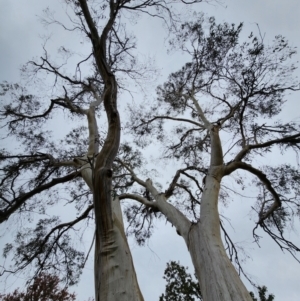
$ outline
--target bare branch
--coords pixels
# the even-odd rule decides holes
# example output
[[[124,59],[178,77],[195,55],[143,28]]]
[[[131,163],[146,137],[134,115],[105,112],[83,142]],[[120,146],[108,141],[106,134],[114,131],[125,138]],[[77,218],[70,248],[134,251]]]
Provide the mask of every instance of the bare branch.
[[[44,70],[51,73],[56,74],[54,75],[64,80],[73,85],[79,85],[77,86],[85,85],[83,82],[73,79],[63,74],[59,71],[59,68],[54,67],[49,61],[47,58],[40,57],[40,59],[43,61],[40,64],[34,61],[30,61],[29,64],[31,64],[39,69]]]
[[[117,163],[118,162],[128,170],[132,176],[135,181],[139,184],[144,187],[146,187],[146,182],[142,181],[139,177],[137,177],[132,168],[127,164],[118,158],[116,158]]]
[[[56,232],[58,232],[58,233],[51,245],[55,245],[55,244],[59,245],[59,240],[63,235],[66,232],[79,222],[88,217],[89,212],[93,209],[94,205],[90,205],[82,214],[75,219],[71,221],[66,223],[62,223],[52,228],[44,238],[40,240],[38,245],[35,249],[34,253],[28,256],[26,254],[22,254],[26,260],[24,263],[20,264],[19,265],[18,269],[15,271],[10,271],[14,273],[15,273],[20,270],[24,269],[26,267],[36,259],[40,262],[38,262],[39,269],[42,269],[46,261],[50,255],[52,250],[52,247],[48,248],[46,253],[42,262],[39,260],[38,255],[43,253],[45,252],[44,247],[47,243],[52,235]],[[10,272],[5,270],[2,274],[6,272]],[[23,259],[22,262],[24,261]]]
[[[195,121],[183,118],[179,118],[168,116],[154,116],[154,117],[146,121],[142,119],[140,120],[143,122],[135,127],[136,128],[144,124],[150,123],[156,120],[163,119],[176,121],[189,123],[197,126],[201,128],[203,128],[203,125]]]
[[[137,201],[142,204],[148,207],[155,208],[157,208],[156,203],[157,202],[153,202],[149,201],[145,198],[139,195],[135,194],[128,193],[124,193],[118,196],[118,197],[120,200],[125,199],[131,199]]]
[[[12,116],[21,117],[17,120],[19,121],[25,119],[46,118],[45,117],[49,115],[52,110],[54,106],[55,100],[53,99],[51,99],[51,102],[49,107],[44,113],[36,115],[32,115],[32,116],[19,113],[11,109],[7,109],[2,113],[6,116]]]
[[[168,203],[164,193],[159,193],[153,185],[151,180],[147,179],[145,183],[146,183],[146,187],[150,192],[154,198],[156,202],[156,205],[159,211],[165,215],[168,221],[170,221],[176,228],[178,232],[185,240],[188,246],[188,236],[189,230],[192,224],[191,223],[187,217],[180,211],[175,207],[169,203]]]
[[[276,144],[295,144],[300,143],[300,133],[297,134],[280,138],[268,141],[264,143],[250,145],[246,145],[236,156],[234,160],[235,161],[240,161],[248,154],[250,150],[255,149],[265,148]]]
[[[227,246],[227,248],[226,249],[229,256],[231,262],[235,261],[233,262],[237,265],[239,276],[241,272],[249,282],[253,285],[255,285],[251,279],[247,275],[242,267],[240,258],[239,257],[239,252],[231,239],[229,235],[224,227],[223,223],[220,219],[220,226],[222,231],[224,235],[224,239]]]
[[[260,212],[259,215],[259,221],[256,223],[260,224],[266,219],[276,210],[280,207],[281,207],[281,201],[279,196],[275,190],[274,189],[270,181],[265,174],[261,171],[255,168],[249,164],[242,162],[236,162],[236,161],[228,164],[225,169],[224,175],[228,175],[234,171],[238,169],[242,169],[248,171],[258,177],[263,184],[264,184],[267,189],[272,195],[274,200],[273,205],[269,208],[267,212]]]
[[[1,211],[0,212],[0,224],[7,220],[11,214],[15,213],[17,209],[19,209],[27,200],[33,196],[50,188],[58,184],[64,183],[74,179],[75,178],[79,176],[80,176],[80,172],[76,171],[74,172],[69,174],[61,178],[55,178],[53,179],[49,182],[43,185],[37,187],[29,192],[20,194],[19,196],[15,198],[15,202],[8,209]]]
[[[192,176],[186,174],[185,171],[190,170],[196,170],[202,173],[207,174],[207,170],[203,169],[200,169],[196,167],[191,166],[186,168],[178,170],[173,178],[173,179],[168,188],[165,192],[165,196],[167,199],[172,195],[175,188],[177,184],[178,180],[180,176],[180,174],[184,174],[190,177]],[[197,185],[200,190],[202,190],[202,188],[200,188],[198,184]],[[194,180],[196,180],[195,178]],[[195,182],[197,183],[197,181]]]
[[[189,94],[189,96],[193,102],[199,115],[199,118],[203,121],[204,125],[206,128],[206,129],[210,130],[211,126],[211,124],[207,119],[205,116],[205,115],[198,102],[192,93],[190,96]]]

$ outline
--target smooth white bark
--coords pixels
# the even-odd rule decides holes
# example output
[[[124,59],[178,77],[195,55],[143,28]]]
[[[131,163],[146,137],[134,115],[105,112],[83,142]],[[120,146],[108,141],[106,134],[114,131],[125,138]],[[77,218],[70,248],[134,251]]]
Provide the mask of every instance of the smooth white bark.
[[[202,122],[210,134],[211,152],[210,168],[206,177],[205,184],[201,200],[200,220],[194,224],[190,223],[184,215],[170,204],[167,203],[164,194],[159,194],[153,186],[150,181],[146,181],[147,188],[155,198],[156,202],[156,207],[169,219],[183,237],[187,245],[196,271],[204,301],[252,301],[251,296],[242,282],[237,272],[227,256],[221,237],[220,228],[220,222],[218,208],[218,203],[220,187],[220,183],[224,173],[222,146],[219,134],[219,125],[212,125],[207,119],[198,102],[193,95],[190,96]]]
[[[97,301],[103,300],[116,301],[142,301],[144,300],[139,288],[130,251],[125,233],[119,199],[117,198],[112,200],[113,218],[113,228],[108,231],[108,237],[101,239],[102,245],[97,238],[97,233],[96,236],[95,259],[95,290],[98,294],[98,298]]]
[[[213,169],[212,174],[207,176],[206,182],[201,203],[200,221],[196,224],[192,225],[189,235],[189,250],[199,281],[204,301],[213,301],[217,300],[228,301],[252,301],[252,298],[242,282],[237,272],[227,256],[220,234],[220,223],[218,209],[218,198],[220,186],[220,181],[218,176],[218,172],[222,167]]]
[[[251,296],[242,282],[236,270],[227,256],[221,237],[220,228],[220,222],[218,208],[218,202],[220,186],[220,182],[224,172],[224,165],[219,166],[211,166],[209,173],[206,178],[205,184],[201,201],[201,205],[200,220],[196,223],[192,223],[177,209],[167,201],[163,193],[158,193],[150,179],[144,182],[135,176],[135,178],[147,188],[155,199],[152,206],[160,210],[175,227],[178,233],[182,236],[185,241],[193,262],[197,276],[199,280],[202,294],[204,301],[252,301]]]
[[[155,206],[159,211],[165,215],[167,219],[171,224],[175,226],[176,229],[178,234],[180,234],[185,240],[187,244],[188,242],[188,235],[191,224],[191,222],[178,210],[172,205],[168,203],[166,198],[164,194],[163,193],[159,193],[156,189],[152,184],[151,180],[148,179],[145,183],[147,188],[155,199]]]
[[[122,214],[119,199],[112,197],[110,201],[112,210],[112,225],[105,233],[105,235],[101,235],[100,231],[96,230],[95,237],[95,272],[95,285],[96,301],[117,301],[121,300],[128,301],[142,301],[144,300],[139,288],[131,254],[125,233]],[[101,192],[94,189],[94,177],[96,161],[96,156],[98,155],[99,147],[98,130],[95,115],[95,106],[100,104],[99,98],[98,101],[92,104],[86,112],[88,121],[89,135],[89,145],[87,154],[80,158],[75,158],[74,162],[80,169],[82,177],[85,182],[94,194]]]
[[[139,288],[131,254],[128,244],[124,229],[123,218],[119,200],[118,197],[111,199],[112,205],[112,213],[113,227],[108,232],[108,236],[99,238],[99,233],[95,234],[96,238],[95,251],[95,282],[96,300],[115,301],[142,301],[144,300]],[[87,155],[83,158],[79,159],[77,157],[77,162],[82,164],[81,170],[82,176],[87,185],[93,190],[92,170],[90,165],[86,163]]]

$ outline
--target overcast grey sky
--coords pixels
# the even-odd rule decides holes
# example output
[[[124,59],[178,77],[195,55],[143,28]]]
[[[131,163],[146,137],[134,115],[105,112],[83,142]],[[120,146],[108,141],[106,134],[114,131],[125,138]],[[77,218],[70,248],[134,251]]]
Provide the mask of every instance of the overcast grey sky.
[[[249,219],[251,200],[241,198],[234,201],[226,209],[222,207],[221,212],[230,218],[235,231],[231,231],[235,242],[242,242],[250,258],[245,262],[245,269],[259,284],[266,285],[270,291],[276,296],[275,301],[300,301],[300,265],[287,254],[283,254],[273,242],[267,238],[261,242],[261,248],[253,244],[252,231],[255,218]],[[42,9],[50,5],[57,7],[57,11],[61,12],[59,1],[35,0],[0,0],[0,81],[6,80],[14,82],[19,80],[19,67],[33,57],[42,54],[42,42],[40,37],[47,30],[40,26],[37,16],[41,14]],[[234,0],[224,0],[224,5],[214,5],[202,4],[197,7],[209,15],[214,15],[219,22],[224,21],[231,23],[244,22],[244,35],[246,36],[252,31],[257,34],[257,23],[267,42],[271,42],[274,36],[280,34],[287,37],[291,45],[300,47],[300,0],[254,0],[250,1]],[[141,289],[146,301],[155,301],[164,290],[163,273],[168,260],[179,260],[182,265],[189,266],[189,272],[194,273],[189,256],[182,238],[176,235],[175,230],[162,222],[157,225],[157,230],[148,245],[142,248],[137,246],[131,239],[130,244]],[[155,55],[157,64],[164,69],[161,76],[165,76],[180,65],[176,55],[167,56],[163,37],[158,36],[162,32],[160,23],[153,25],[146,17],[136,25],[139,44],[144,51]],[[93,262],[91,258],[88,263],[81,281],[78,287],[74,288],[79,296],[78,300],[82,301],[93,295]],[[286,108],[285,118],[293,119],[300,116],[299,93],[291,98],[291,102]],[[300,234],[299,223],[295,223],[295,229],[298,234],[292,233],[291,237],[296,245],[300,245],[299,232]],[[54,38],[56,46],[68,37],[67,33],[62,33]],[[267,160],[277,160],[275,156],[267,158]],[[0,293],[4,287],[3,281],[0,285]],[[159,78],[157,84],[162,83],[163,78]],[[251,291],[251,286],[246,281],[245,283]],[[251,188],[246,194],[251,195]],[[289,160],[294,161],[293,155]],[[299,61],[300,55],[296,54]]]

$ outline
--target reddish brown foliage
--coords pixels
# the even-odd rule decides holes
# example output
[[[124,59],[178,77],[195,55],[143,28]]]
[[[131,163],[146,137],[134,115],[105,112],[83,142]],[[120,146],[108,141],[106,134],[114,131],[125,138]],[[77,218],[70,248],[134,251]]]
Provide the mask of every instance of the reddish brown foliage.
[[[4,295],[0,295],[0,300],[3,301],[75,301],[75,293],[70,294],[66,288],[60,288],[59,285],[60,280],[57,276],[53,275],[46,274],[42,274],[35,279],[32,285],[28,286],[26,292],[20,292],[18,288],[14,292]]]

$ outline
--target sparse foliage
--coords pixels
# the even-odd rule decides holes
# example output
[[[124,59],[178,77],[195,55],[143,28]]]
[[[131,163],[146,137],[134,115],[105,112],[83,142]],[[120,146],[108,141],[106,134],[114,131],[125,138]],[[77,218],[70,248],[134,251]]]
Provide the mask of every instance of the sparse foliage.
[[[137,281],[124,226],[120,203],[124,202],[124,212],[128,222],[127,234],[134,236],[138,244],[143,245],[154,231],[153,222],[158,218],[166,218],[184,239],[194,263],[204,300],[228,300],[234,295],[232,301],[251,300],[249,294],[237,274],[244,272],[235,243],[229,236],[218,212],[219,201],[227,204],[236,192],[228,185],[233,182],[241,189],[253,184],[258,190],[257,199],[252,208],[258,217],[253,230],[255,241],[259,243],[258,228],[264,229],[281,249],[289,252],[298,260],[297,253],[300,249],[284,234],[286,225],[300,213],[299,166],[285,162],[268,165],[257,164],[257,157],[267,157],[274,149],[284,154],[299,153],[300,137],[300,123],[281,121],[280,116],[289,93],[299,91],[299,81],[294,76],[295,66],[293,62],[295,51],[281,35],[276,36],[272,45],[266,45],[263,38],[250,34],[247,41],[241,41],[242,24],[218,24],[215,19],[196,14],[186,22],[182,9],[178,14],[173,6],[179,4],[196,4],[203,1],[142,1],[109,1],[65,0],[69,12],[66,23],[59,21],[47,10],[44,22],[49,25],[55,24],[70,32],[78,32],[90,46],[86,52],[78,54],[64,46],[59,47],[57,60],[53,61],[45,44],[43,56],[29,62],[22,70],[28,83],[1,83],[1,126],[7,131],[8,144],[0,151],[1,169],[0,196],[0,223],[13,223],[14,218],[23,223],[12,241],[6,244],[3,255],[12,262],[10,267],[1,267],[1,275],[21,272],[26,268],[34,268],[35,277],[46,270],[58,272],[67,285],[77,284],[88,255],[71,237],[83,237],[86,227],[95,227],[95,274],[96,300],[111,301],[143,300]],[[139,85],[156,73],[151,63],[139,61],[135,38],[126,27],[128,20],[133,22],[143,14],[154,17],[165,25],[170,35],[170,51],[183,51],[186,63],[157,88],[157,97],[149,104],[133,102],[129,105],[130,116],[119,112],[118,100],[132,83]],[[155,178],[155,173],[146,170],[143,150],[151,143],[164,151],[159,157],[163,164],[171,163],[176,170],[168,185]],[[59,217],[50,213],[64,204],[72,217]],[[61,119],[59,140],[51,131]],[[221,231],[225,238],[225,250],[221,237]],[[121,129],[127,136],[121,140]]]

